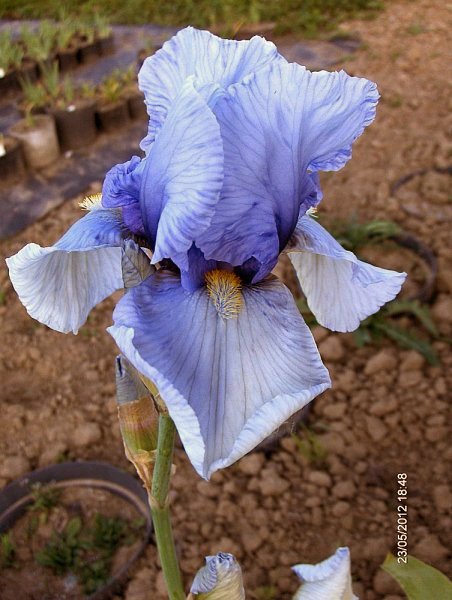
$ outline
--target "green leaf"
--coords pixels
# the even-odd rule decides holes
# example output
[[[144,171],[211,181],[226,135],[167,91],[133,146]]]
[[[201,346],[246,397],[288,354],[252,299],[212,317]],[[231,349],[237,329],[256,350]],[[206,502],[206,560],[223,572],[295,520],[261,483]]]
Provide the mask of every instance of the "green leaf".
[[[65,529],[65,531],[68,541],[69,539],[74,540],[80,531],[82,527],[82,522],[80,518],[81,517],[73,517],[68,523]]]
[[[410,314],[417,318],[420,323],[425,327],[425,329],[435,337],[438,337],[438,331],[436,326],[432,319],[428,305],[423,305],[417,300],[395,300],[387,305],[385,308],[385,314],[389,316],[393,316],[401,314]]]
[[[408,555],[406,564],[402,563],[398,563],[396,557],[389,553],[382,566],[383,570],[390,574],[399,584],[406,594],[409,600],[424,600],[428,599],[443,600],[452,600],[452,583],[443,573],[429,565],[409,555]]]
[[[388,337],[397,343],[401,347],[415,350],[424,356],[429,363],[434,366],[439,364],[439,361],[435,351],[429,342],[419,338],[410,332],[392,324],[381,322],[379,322],[374,325],[375,330],[383,332]]]

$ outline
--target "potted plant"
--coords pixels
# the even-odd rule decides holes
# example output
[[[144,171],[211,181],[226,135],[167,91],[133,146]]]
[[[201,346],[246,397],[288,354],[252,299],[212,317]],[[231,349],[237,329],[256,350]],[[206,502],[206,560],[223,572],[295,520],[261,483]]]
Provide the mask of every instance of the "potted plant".
[[[98,106],[97,113],[99,126],[104,132],[114,131],[123,126],[129,121],[129,113],[127,101],[125,97],[121,79],[117,71],[113,72],[103,80],[98,89]]]
[[[22,114],[24,117],[28,110],[34,115],[39,114],[44,114],[48,103],[48,94],[44,86],[40,82],[32,81],[27,78],[20,78],[20,83],[22,90],[22,99],[20,105]]]
[[[124,70],[121,74],[124,90],[124,94],[127,100],[128,106],[129,114],[132,119],[148,119],[143,93],[138,89],[137,80],[137,74],[135,66],[131,65],[129,68]]]
[[[95,13],[94,18],[94,24],[99,50],[101,55],[106,55],[110,54],[114,52],[114,39],[112,29],[106,18],[102,15],[98,13]]]
[[[62,151],[74,150],[88,145],[93,143],[97,134],[95,117],[96,103],[92,86],[86,84],[79,88],[75,88],[71,79],[66,77],[59,86],[59,90],[57,96],[53,99],[48,111],[55,119],[60,144]]]
[[[81,63],[85,64],[97,60],[100,54],[100,46],[99,42],[96,38],[96,30],[94,25],[92,22],[84,21],[80,21],[78,28],[81,41],[78,51],[78,56]]]
[[[0,134],[0,180],[2,181],[2,185],[16,181],[21,179],[25,171],[25,166],[22,151],[21,142],[11,137]]]
[[[43,114],[33,115],[33,105],[27,105],[25,117],[11,126],[9,132],[11,136],[21,141],[26,162],[29,167],[33,169],[41,169],[55,162],[60,154],[55,122],[52,116]]]
[[[78,58],[77,47],[75,43],[75,37],[76,27],[74,23],[68,19],[60,22],[56,38],[57,57],[60,71],[65,72],[78,66]]]
[[[50,21],[42,21],[38,29],[34,32],[29,31],[28,35],[25,28],[22,29],[22,39],[26,47],[27,56],[38,63],[39,70],[41,74],[41,76],[46,66],[53,62],[54,56],[54,50],[57,30],[55,25]]]
[[[3,94],[17,90],[19,86],[18,76],[20,67],[25,53],[19,45],[14,43],[10,32],[6,31],[0,33],[0,92]]]

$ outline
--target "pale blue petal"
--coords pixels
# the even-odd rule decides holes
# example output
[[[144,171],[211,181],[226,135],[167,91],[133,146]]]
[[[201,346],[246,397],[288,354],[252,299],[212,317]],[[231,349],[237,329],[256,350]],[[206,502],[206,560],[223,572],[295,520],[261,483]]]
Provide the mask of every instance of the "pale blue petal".
[[[207,478],[215,471],[233,463],[256,446],[293,414],[331,385],[328,373],[321,361],[310,331],[302,319],[290,293],[275,277],[254,286],[243,288],[243,305],[237,318],[224,320],[219,317],[204,287],[190,293],[183,290],[178,276],[160,270],[128,293],[118,304],[113,315],[114,324],[109,330],[122,352],[136,368],[156,384],[175,424],[191,462],[200,475]]]
[[[43,248],[33,243],[26,246],[15,255],[7,259],[11,281],[21,301],[31,316],[55,330],[65,333],[72,331],[76,333],[93,307],[116,290],[123,287],[122,268],[121,264],[123,235],[120,210],[95,209],[74,224],[54,246]]]
[[[296,230],[286,250],[296,270],[303,291],[306,296],[309,307],[321,325],[334,331],[348,332],[357,329],[361,321],[379,310],[383,304],[394,299],[399,292],[407,274],[379,268],[361,261],[351,252],[346,250],[317,222],[309,216],[302,216],[299,221]]]
[[[189,77],[183,86],[179,95],[172,105],[164,124],[157,137],[147,158],[142,178],[141,197],[141,211],[147,235],[155,245],[153,263],[159,262],[164,258],[171,258],[180,268],[188,269],[187,253],[196,236],[209,226],[218,200],[223,178],[223,150],[219,127],[214,115],[194,88],[193,79]]]
[[[326,169],[339,168],[349,156],[352,142],[372,120],[378,95],[374,84],[364,79],[352,78],[343,73],[312,73],[297,64],[276,63],[228,89],[228,94],[217,102],[214,111],[220,124],[225,156],[225,176],[221,199],[210,228],[195,241],[207,258],[227,261],[234,265],[241,264],[253,256],[263,265],[254,282],[274,268],[279,253],[286,245],[296,225],[301,207],[304,211],[319,202],[319,185],[311,171],[322,168]]]
[[[240,566],[232,554],[220,552],[216,555],[206,557],[206,565],[199,570],[196,575],[190,589],[191,593],[196,595],[199,600],[245,600],[245,591],[244,591],[242,574]]]
[[[222,95],[220,90],[240,81],[249,74],[276,60],[284,60],[278,53],[274,44],[256,36],[246,41],[224,40],[208,32],[186,27],[164,44],[162,48],[152,56],[146,59],[138,75],[140,89],[144,92],[147,109],[150,117],[148,135],[141,143],[142,150],[148,150],[165,119],[171,105],[176,98],[186,78],[193,75],[202,89],[203,96],[208,100]]]
[[[304,564],[297,565],[292,568],[299,578],[304,582],[300,589],[294,596],[294,600],[359,600],[353,593],[351,585],[350,562],[350,553],[347,547],[337,548],[337,552],[323,562],[314,565]]]

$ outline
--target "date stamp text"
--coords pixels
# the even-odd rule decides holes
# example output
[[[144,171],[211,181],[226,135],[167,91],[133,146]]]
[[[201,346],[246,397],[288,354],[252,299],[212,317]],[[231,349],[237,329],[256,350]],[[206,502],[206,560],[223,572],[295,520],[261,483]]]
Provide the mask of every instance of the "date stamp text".
[[[397,476],[397,562],[407,564],[408,546],[408,506],[407,502],[408,498],[407,479],[407,473],[398,473]]]

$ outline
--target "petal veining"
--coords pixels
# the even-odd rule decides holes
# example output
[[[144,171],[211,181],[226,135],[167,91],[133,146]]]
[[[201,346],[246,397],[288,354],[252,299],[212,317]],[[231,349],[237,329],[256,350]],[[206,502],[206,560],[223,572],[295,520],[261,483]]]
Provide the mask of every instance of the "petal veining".
[[[216,470],[230,465],[252,449],[287,419],[330,385],[328,373],[322,363],[311,334],[301,317],[287,288],[273,277],[256,285],[242,288],[243,306],[235,319],[223,319],[217,312],[205,287],[190,293],[182,288],[179,277],[168,272],[159,271],[128,293],[119,303],[114,313],[114,324],[109,330],[122,352],[138,370],[154,381],[174,420],[188,455],[197,472],[207,478]]]
[[[393,299],[398,294],[407,274],[372,266],[360,260],[351,252],[346,250],[316,221],[308,216],[302,216],[299,220],[294,234],[286,250],[295,269],[303,291],[306,296],[309,307],[320,324],[334,331],[348,332],[357,329],[361,321],[379,310],[383,304]]]
[[[320,563],[314,565],[306,564],[300,564],[291,568],[304,583],[294,597],[294,600],[359,600],[353,593],[351,585],[350,562],[350,553],[347,547],[337,548],[335,554]]]
[[[122,265],[122,245],[124,237],[120,210],[95,209],[75,223],[54,246],[43,248],[33,243],[27,245],[15,255],[7,259],[11,281],[21,301],[31,316],[53,329],[65,333],[72,331],[76,333],[93,307],[116,290],[123,288]]]
[[[193,78],[188,78],[179,95],[172,105],[166,119],[146,160],[141,189],[141,211],[147,235],[155,245],[153,263],[158,262],[164,258],[169,258],[181,268],[188,269],[187,253],[196,236],[209,226],[218,200],[223,178],[223,150],[219,127],[215,117],[195,88]]]
[[[154,140],[168,113],[170,106],[177,96],[186,78],[193,75],[203,89],[202,93],[206,99],[232,84],[240,81],[249,74],[256,71],[275,60],[284,60],[278,53],[274,44],[258,36],[246,41],[224,40],[208,32],[187,27],[165,43],[162,48],[152,56],[146,59],[139,73],[139,87],[144,92],[147,109],[150,117],[148,135],[141,143],[142,150],[148,150]]]
[[[253,281],[263,278],[276,264],[278,254],[287,243],[296,225],[301,207],[305,211],[319,201],[319,186],[312,172],[321,169],[338,169],[350,156],[352,143],[373,118],[378,95],[374,84],[364,79],[350,77],[344,73],[310,72],[300,65],[276,62],[250,76],[244,81],[229,88],[228,93],[217,102],[214,111],[220,124],[225,156],[225,172],[223,189],[211,226],[195,241],[207,258],[226,261],[237,266],[253,256],[263,265]]]

